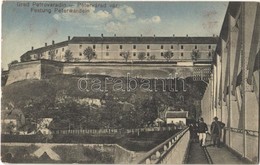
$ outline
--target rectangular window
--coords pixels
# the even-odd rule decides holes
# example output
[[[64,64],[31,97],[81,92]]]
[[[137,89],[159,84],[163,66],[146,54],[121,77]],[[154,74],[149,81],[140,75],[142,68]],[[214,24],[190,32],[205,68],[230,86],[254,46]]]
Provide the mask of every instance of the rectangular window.
[[[109,56],[109,52],[106,52],[106,56]]]
[[[148,51],[147,56],[149,56],[150,55]]]
[[[109,45],[108,46],[107,44],[106,49],[109,49]]]
[[[82,47],[82,45],[79,45],[80,50]]]
[[[150,49],[150,45],[147,45],[147,49]]]
[[[171,49],[173,49],[173,45],[171,45]]]
[[[182,50],[184,48],[182,44],[181,47]]]
[[[134,51],[133,56],[136,56],[136,53]]]
[[[163,47],[165,46],[161,45],[161,49],[165,48]]]
[[[163,56],[163,52],[161,52],[161,56]]]
[[[197,45],[195,45],[195,49],[197,49]]]
[[[97,48],[95,47],[97,46],[93,45],[93,49]]]
[[[124,48],[122,47],[124,46],[120,45],[120,49]]]
[[[62,48],[62,52],[64,52],[64,48]]]
[[[122,53],[120,53],[120,56],[122,56]]]
[[[210,46],[209,44],[208,49],[211,49],[211,45]]]
[[[181,53],[181,56],[183,56],[183,53]]]
[[[80,51],[79,56],[82,56],[82,53]]]
[[[133,45],[133,49],[136,49],[136,45]]]

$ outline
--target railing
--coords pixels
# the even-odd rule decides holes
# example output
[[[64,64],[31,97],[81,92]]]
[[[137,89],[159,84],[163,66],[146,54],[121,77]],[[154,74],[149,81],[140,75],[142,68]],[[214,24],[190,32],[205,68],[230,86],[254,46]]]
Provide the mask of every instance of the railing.
[[[145,132],[152,132],[165,131],[169,131],[176,130],[176,127],[174,126],[170,127],[156,127],[146,128],[128,129],[89,129],[71,130],[54,130],[53,129],[52,134],[123,134],[127,133],[128,134],[132,133],[132,134],[136,133]]]
[[[258,131],[245,129],[246,135],[251,136],[258,137],[259,136],[259,132]],[[231,127],[230,130],[232,132],[238,133],[242,134],[243,133],[243,129],[235,128]],[[226,126],[224,129],[229,130]]]
[[[171,137],[164,142],[159,145],[148,152],[143,156],[135,161],[134,164],[156,164],[160,163],[165,164],[169,163],[174,164],[179,164],[183,163],[188,145],[190,136],[189,133],[189,128],[187,127],[182,130]]]

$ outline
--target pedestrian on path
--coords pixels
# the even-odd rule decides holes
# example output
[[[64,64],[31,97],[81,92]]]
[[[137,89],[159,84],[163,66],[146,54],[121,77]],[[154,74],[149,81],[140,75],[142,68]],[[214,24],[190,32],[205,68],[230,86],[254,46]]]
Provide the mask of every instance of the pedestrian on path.
[[[215,117],[213,118],[214,120],[211,125],[211,132],[213,143],[214,148],[216,144],[218,148],[219,146],[220,148],[220,139],[222,135],[222,129],[224,128],[225,124],[219,121],[218,122],[218,117]]]
[[[191,142],[196,142],[197,136],[197,135],[196,131],[197,133],[196,129],[196,125],[192,123],[189,125],[190,137]]]
[[[198,134],[199,138],[200,146],[204,146],[203,147],[205,146],[206,137],[207,131],[208,133],[208,128],[206,123],[205,123],[203,118],[201,118],[199,119],[198,128]]]

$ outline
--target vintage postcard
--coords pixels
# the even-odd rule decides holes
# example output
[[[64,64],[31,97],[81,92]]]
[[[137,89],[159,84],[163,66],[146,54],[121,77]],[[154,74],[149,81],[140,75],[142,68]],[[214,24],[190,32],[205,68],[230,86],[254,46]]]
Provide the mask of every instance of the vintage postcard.
[[[256,2],[200,1],[183,2],[167,1],[15,1],[7,0],[2,2],[1,61],[1,163],[31,163],[68,164],[73,163],[96,164],[227,164],[259,163],[259,72],[260,4]]]

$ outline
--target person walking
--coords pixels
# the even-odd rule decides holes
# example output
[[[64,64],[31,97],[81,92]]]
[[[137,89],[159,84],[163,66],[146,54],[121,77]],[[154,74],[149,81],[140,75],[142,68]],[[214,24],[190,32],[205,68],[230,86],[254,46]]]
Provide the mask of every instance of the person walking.
[[[219,121],[218,122],[218,117],[215,117],[213,118],[214,120],[211,125],[211,133],[213,142],[213,146],[214,148],[217,144],[217,147],[220,147],[220,139],[222,135],[222,128],[224,128],[225,124]]]
[[[199,119],[198,128],[198,134],[199,138],[200,146],[204,147],[205,145],[206,137],[207,131],[208,133],[208,128],[206,123],[205,123],[203,118],[201,118]]]

